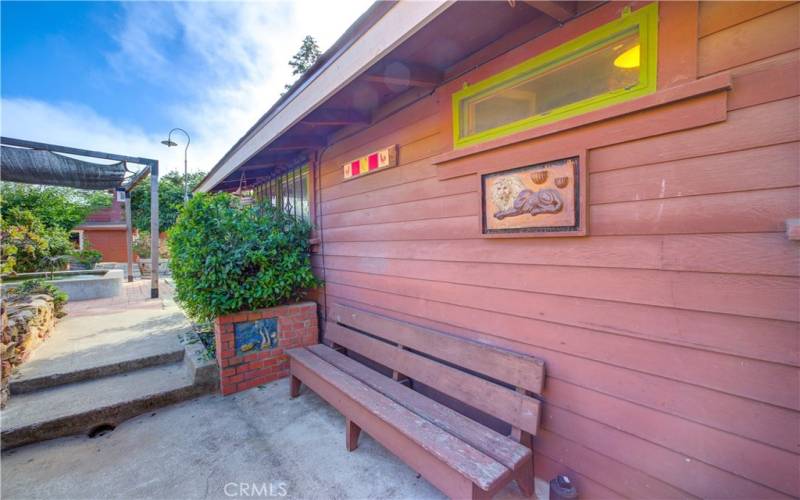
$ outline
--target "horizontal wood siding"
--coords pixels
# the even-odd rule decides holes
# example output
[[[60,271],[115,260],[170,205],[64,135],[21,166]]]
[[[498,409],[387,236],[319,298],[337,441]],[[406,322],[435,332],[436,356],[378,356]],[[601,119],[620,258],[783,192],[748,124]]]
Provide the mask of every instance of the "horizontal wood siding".
[[[324,241],[312,264],[327,282],[319,300],[349,305],[542,358],[546,364],[542,428],[535,440],[536,474],[544,480],[566,471],[577,481],[582,498],[647,497],[781,498],[800,495],[800,244],[787,240],[784,220],[800,217],[800,105],[798,74],[800,5],[793,3],[708,3],[697,8],[696,72],[699,77],[730,72],[733,84],[723,101],[713,95],[648,110],[614,122],[615,140],[603,139],[588,148],[589,236],[584,238],[484,239],[476,236],[480,199],[473,168],[484,160],[524,162],[524,151],[563,151],[564,144],[586,141],[584,129],[555,134],[457,162],[455,175],[440,176],[433,158],[452,150],[449,99],[457,81],[325,149],[319,169],[317,225]],[[341,164],[392,143],[399,145],[399,167],[343,183]],[[509,51],[503,58],[515,61],[545,42],[540,40]],[[715,118],[676,122],[704,109],[714,109]],[[681,41],[681,61],[694,60]],[[602,7],[586,15],[609,16]],[[672,65],[675,75],[693,75]]]

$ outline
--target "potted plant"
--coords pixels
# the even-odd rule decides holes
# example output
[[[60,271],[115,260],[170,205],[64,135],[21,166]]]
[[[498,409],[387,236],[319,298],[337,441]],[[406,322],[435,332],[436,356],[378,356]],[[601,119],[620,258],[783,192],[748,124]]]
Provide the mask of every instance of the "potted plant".
[[[288,348],[317,342],[316,302],[302,302],[307,291],[322,284],[312,273],[309,252],[310,225],[267,204],[243,205],[237,198],[225,193],[212,195],[199,193],[189,201],[168,233],[168,242],[176,300],[194,321],[213,321],[222,392],[226,394],[285,375],[287,362],[283,351]],[[254,364],[239,371],[248,371],[248,377],[235,377],[234,366]]]
[[[95,268],[96,264],[102,260],[102,253],[92,248],[88,241],[86,247],[82,250],[74,252],[71,257],[70,262],[70,269],[83,269],[90,270]]]
[[[138,266],[142,277],[149,277],[152,271],[151,254],[151,243],[150,232],[146,231],[140,231],[133,242],[133,251],[138,257]],[[169,253],[168,249],[164,244],[159,244],[159,273],[163,274],[167,271],[169,259]]]
[[[150,277],[152,268],[150,258],[151,256],[151,248],[150,233],[146,231],[140,231],[133,240],[133,251],[138,259],[137,263],[142,277]]]

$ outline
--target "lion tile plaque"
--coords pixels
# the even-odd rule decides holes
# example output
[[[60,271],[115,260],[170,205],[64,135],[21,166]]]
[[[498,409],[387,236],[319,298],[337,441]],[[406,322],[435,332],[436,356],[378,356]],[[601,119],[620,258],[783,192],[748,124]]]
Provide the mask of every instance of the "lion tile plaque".
[[[483,234],[489,236],[575,236],[585,234],[584,181],[580,155],[553,161],[483,175],[481,179],[482,199],[481,226]]]

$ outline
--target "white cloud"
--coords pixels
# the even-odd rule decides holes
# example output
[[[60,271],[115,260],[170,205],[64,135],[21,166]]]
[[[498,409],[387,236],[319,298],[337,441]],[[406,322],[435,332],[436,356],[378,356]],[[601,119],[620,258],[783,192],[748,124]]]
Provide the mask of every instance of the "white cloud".
[[[173,156],[158,142],[164,138],[156,134],[149,134],[140,128],[122,125],[113,120],[99,115],[87,106],[71,103],[48,103],[34,99],[14,98],[2,98],[2,135],[87,149],[159,159],[167,159]]]
[[[339,1],[314,0],[298,2],[225,2],[125,3],[122,27],[113,35],[119,46],[108,53],[108,62],[120,78],[133,71],[152,76],[154,83],[181,86],[186,92],[185,101],[164,103],[170,119],[157,130],[143,130],[112,117],[101,116],[83,103],[50,103],[30,98],[2,98],[2,135],[159,159],[163,170],[183,169],[183,147],[165,149],[159,142],[170,128],[177,126],[187,129],[193,138],[189,151],[189,170],[209,170],[279,97],[284,85],[293,79],[287,63],[307,33],[315,37],[324,52],[371,3],[367,0]],[[172,53],[179,42],[182,53]],[[176,56],[189,63],[178,65]]]

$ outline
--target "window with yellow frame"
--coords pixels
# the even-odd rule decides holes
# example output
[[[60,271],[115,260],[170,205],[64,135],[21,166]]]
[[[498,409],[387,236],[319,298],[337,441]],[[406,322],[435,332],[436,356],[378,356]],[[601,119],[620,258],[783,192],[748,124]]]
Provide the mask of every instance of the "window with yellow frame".
[[[454,143],[457,148],[472,145],[646,95],[656,90],[657,60],[658,4],[652,3],[631,13],[627,8],[620,18],[507,70],[461,90],[453,94]]]

